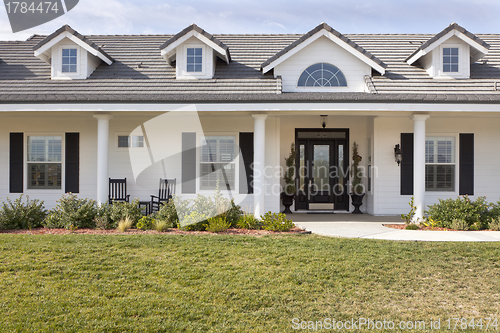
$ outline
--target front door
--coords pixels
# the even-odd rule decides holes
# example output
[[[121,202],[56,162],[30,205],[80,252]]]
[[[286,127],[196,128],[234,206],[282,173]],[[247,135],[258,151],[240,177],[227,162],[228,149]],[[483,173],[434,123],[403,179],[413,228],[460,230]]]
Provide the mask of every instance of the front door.
[[[296,146],[297,148],[297,169],[296,174],[298,194],[295,202],[297,210],[348,210],[347,182],[348,178],[346,173],[348,164],[347,130],[322,130],[298,130]]]

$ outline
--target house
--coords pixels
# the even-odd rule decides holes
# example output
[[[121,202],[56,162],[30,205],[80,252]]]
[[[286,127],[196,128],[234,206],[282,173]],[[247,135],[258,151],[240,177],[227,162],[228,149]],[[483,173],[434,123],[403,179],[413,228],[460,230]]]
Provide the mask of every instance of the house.
[[[23,194],[44,200],[49,208],[67,191],[103,202],[107,200],[108,178],[126,178],[131,197],[146,200],[157,190],[159,178],[176,178],[176,194],[187,198],[213,191],[217,185],[244,208],[257,214],[280,210],[281,172],[293,142],[297,151],[296,196],[294,210],[351,211],[349,166],[354,142],[359,145],[365,194],[362,211],[375,215],[394,215],[408,212],[410,198],[414,196],[418,215],[422,216],[425,205],[460,195],[486,196],[493,201],[500,197],[500,129],[500,34],[474,34],[454,23],[437,34],[342,34],[324,23],[303,35],[212,35],[193,24],[175,35],[83,36],[67,25],[48,36],[35,35],[24,42],[0,41],[0,167],[3,171],[0,186],[0,199]],[[402,152],[401,161],[396,161],[395,151]]]

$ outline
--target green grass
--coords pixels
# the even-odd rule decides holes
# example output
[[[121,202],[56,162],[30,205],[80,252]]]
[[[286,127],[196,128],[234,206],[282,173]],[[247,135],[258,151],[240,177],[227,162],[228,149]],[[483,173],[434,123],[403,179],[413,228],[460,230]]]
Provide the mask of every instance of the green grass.
[[[330,318],[346,320],[361,317],[384,320],[426,320],[458,316],[470,318],[493,317],[500,319],[500,245],[492,243],[437,243],[403,242],[326,238],[309,235],[255,237],[218,235],[201,236],[189,235],[116,235],[110,236],[88,235],[5,235],[0,235],[0,331],[90,331],[121,332],[128,331],[201,332],[292,332],[292,318],[315,321]]]

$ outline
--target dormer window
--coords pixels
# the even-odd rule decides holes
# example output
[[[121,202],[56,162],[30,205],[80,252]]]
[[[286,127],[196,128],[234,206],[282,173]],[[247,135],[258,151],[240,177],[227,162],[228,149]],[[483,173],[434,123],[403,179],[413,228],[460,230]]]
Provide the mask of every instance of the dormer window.
[[[308,67],[306,70],[304,70],[299,78],[297,86],[300,87],[347,87],[347,82],[345,77],[343,73],[336,67],[330,64],[326,63],[318,63]]]
[[[188,47],[187,50],[187,72],[202,72],[203,70],[203,50],[200,46],[200,48],[194,48]]]
[[[77,49],[75,48],[63,48],[62,51],[62,72],[65,73],[76,73],[77,71]]]
[[[443,48],[443,72],[452,73],[460,72],[459,71],[459,48],[457,47],[447,47]]]

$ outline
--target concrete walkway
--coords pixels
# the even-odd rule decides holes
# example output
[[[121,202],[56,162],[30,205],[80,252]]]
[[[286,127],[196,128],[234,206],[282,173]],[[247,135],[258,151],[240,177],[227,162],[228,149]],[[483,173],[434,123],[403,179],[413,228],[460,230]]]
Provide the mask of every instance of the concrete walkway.
[[[404,224],[400,217],[390,216],[373,216],[366,214],[359,215],[343,213],[329,214],[317,214],[296,213],[286,216],[292,219],[295,224],[300,227],[315,234],[336,237],[376,239],[414,241],[446,241],[469,242],[500,242],[500,231],[419,231],[394,229],[382,226],[385,224],[393,224],[400,223]]]

